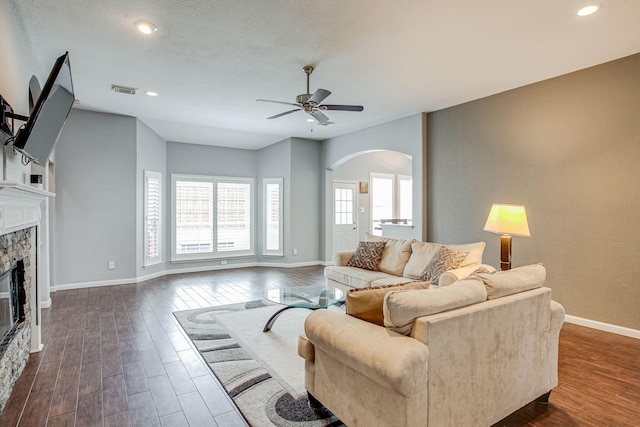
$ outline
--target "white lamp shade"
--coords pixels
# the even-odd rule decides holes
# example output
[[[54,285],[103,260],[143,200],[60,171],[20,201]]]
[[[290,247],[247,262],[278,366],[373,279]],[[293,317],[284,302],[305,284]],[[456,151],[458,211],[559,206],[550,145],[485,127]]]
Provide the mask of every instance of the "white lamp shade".
[[[484,230],[498,234],[529,237],[530,233],[526,216],[525,207],[521,205],[497,204],[493,204],[485,225]]]

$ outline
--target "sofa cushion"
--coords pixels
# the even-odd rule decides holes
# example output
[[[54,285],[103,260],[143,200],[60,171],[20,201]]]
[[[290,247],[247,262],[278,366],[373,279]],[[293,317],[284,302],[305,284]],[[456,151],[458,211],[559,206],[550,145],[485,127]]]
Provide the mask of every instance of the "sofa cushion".
[[[477,273],[473,276],[480,278],[483,282],[487,291],[488,299],[494,299],[521,292],[541,287],[544,285],[546,277],[546,270],[543,264],[534,264],[503,271],[499,271],[494,273]]]
[[[437,253],[425,267],[420,276],[421,279],[429,281],[434,284],[438,284],[439,282],[440,275],[446,271],[458,268],[463,260],[467,257],[468,252],[461,252],[450,249],[446,246],[442,246]]]
[[[414,241],[411,245],[411,255],[407,263],[403,272],[403,276],[418,279],[426,266],[437,253],[441,246],[446,246],[441,244],[428,242],[420,242]],[[476,242],[476,243],[453,245],[445,245],[450,249],[461,252],[468,252],[467,256],[458,267],[464,267],[470,265],[480,265],[482,262],[482,256],[486,245],[485,242]]]
[[[468,252],[467,256],[462,262],[459,267],[464,267],[470,265],[478,265],[482,264],[482,258],[483,254],[486,244],[485,242],[477,242],[473,243],[465,244],[445,245],[449,248],[457,251],[464,252]]]
[[[340,266],[329,266],[325,268],[325,277],[328,279],[352,288],[363,288],[370,287],[373,282],[382,279],[398,279],[398,277],[381,272],[375,272],[354,267]]]
[[[411,335],[415,319],[420,317],[447,311],[485,301],[487,297],[487,291],[482,281],[476,278],[469,278],[455,282],[449,286],[437,289],[392,291],[386,295],[383,304],[384,324],[387,328],[405,335]]]
[[[378,265],[379,265],[386,242],[359,242],[358,246],[355,252],[348,262],[346,266],[362,268],[368,270],[375,271],[379,271]]]
[[[437,253],[442,245],[428,242],[416,242],[411,242],[411,254],[403,272],[403,276],[415,279],[419,279],[421,274],[426,266]]]
[[[378,267],[380,271],[397,276],[402,276],[405,266],[411,255],[411,245],[412,241],[401,239],[395,239],[378,236],[368,233],[366,233],[365,240],[368,242],[385,242],[386,244]]]
[[[395,290],[418,289],[428,289],[431,283],[427,281],[416,281],[402,284],[395,284],[366,288],[353,289],[348,292],[346,298],[346,313],[353,316],[380,326],[384,326],[383,307],[383,303],[385,295],[390,292]]]

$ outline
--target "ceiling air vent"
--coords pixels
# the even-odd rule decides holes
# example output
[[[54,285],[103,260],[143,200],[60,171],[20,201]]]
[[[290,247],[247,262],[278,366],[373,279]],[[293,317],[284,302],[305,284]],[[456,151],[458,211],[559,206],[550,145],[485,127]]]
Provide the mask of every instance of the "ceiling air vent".
[[[111,88],[114,92],[119,93],[133,95],[137,94],[136,93],[136,88],[127,87],[118,85],[112,84]]]

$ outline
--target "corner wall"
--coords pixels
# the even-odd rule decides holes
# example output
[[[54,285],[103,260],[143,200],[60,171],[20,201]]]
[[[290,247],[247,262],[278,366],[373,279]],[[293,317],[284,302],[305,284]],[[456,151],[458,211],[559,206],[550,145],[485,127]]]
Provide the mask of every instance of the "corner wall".
[[[54,252],[55,263],[53,283],[57,285],[78,284],[99,281],[109,282],[136,277],[136,119],[131,117],[72,109],[56,146],[56,203]],[[110,271],[107,267],[110,260],[115,261],[115,269]]]
[[[136,120],[136,230],[136,277],[148,276],[162,272],[167,268],[168,259],[163,251],[162,263],[148,267],[144,267],[144,228],[145,224],[144,217],[144,171],[148,170],[161,173],[161,212],[168,212],[169,204],[166,197],[166,187],[171,184],[167,175],[166,142],[152,130],[139,120]],[[165,232],[168,221],[167,215],[162,215],[161,233],[160,238],[161,248],[166,246],[170,238]]]
[[[523,204],[527,208],[531,238],[515,237],[513,243],[513,266],[542,262],[547,266],[547,285],[553,289],[553,298],[565,306],[566,314],[640,330],[640,258],[637,253],[640,236],[640,119],[640,53],[629,57],[433,113],[428,115],[427,191],[428,199],[428,240],[444,243],[466,241],[470,239],[487,241],[484,261],[495,266],[499,264],[499,236],[482,231],[492,202]]]

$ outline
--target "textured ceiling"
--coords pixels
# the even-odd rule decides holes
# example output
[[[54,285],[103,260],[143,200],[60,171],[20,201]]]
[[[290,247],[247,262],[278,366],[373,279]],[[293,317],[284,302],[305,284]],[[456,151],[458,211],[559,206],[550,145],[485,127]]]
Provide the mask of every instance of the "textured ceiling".
[[[325,139],[419,112],[436,110],[640,52],[640,0],[598,0],[603,9],[593,16],[578,19],[574,12],[588,0],[543,0],[531,1],[495,0],[321,0],[242,1],[192,0],[185,2],[162,0],[58,0],[10,0],[25,30],[44,76],[57,56],[69,50],[78,108],[136,116],[166,140],[244,148],[260,148],[288,137]],[[307,92],[303,66],[311,63],[316,69],[311,77],[311,93],[320,87],[333,92],[326,103],[364,105],[364,112],[325,112],[336,124],[322,127],[305,122],[308,116],[300,111],[272,121],[265,118],[292,108],[282,105],[256,102],[257,97],[292,102],[298,94]],[[134,29],[133,22],[142,19],[155,23],[160,29],[151,36],[143,36]],[[134,97],[112,92],[112,83],[140,89]],[[145,89],[161,93],[156,99],[145,95]]]

